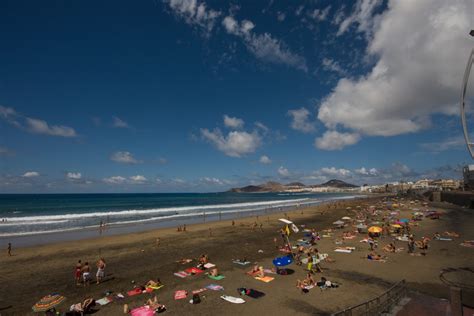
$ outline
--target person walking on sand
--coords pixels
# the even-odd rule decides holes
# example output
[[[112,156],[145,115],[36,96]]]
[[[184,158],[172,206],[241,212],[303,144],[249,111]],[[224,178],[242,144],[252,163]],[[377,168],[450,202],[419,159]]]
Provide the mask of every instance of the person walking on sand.
[[[96,275],[96,279],[98,285],[101,281],[102,281],[105,276],[105,270],[106,264],[104,259],[102,258],[101,257],[97,263],[97,270],[98,268]]]
[[[74,272],[75,277],[76,285],[80,285],[81,281],[82,269],[82,263],[79,259],[75,267],[75,274]]]
[[[12,256],[12,252],[11,254],[12,248],[11,243],[8,243],[7,252],[8,252],[8,256]]]
[[[91,280],[90,273],[90,267],[88,263],[89,262],[85,262],[84,266],[82,268],[82,275],[84,284],[84,286],[89,285],[90,285],[90,278]]]

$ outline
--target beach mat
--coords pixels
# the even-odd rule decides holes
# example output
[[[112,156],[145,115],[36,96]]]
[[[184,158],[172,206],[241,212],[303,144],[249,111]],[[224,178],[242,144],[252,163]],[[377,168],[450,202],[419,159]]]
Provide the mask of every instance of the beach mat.
[[[189,274],[187,272],[183,271],[178,271],[180,272],[175,272],[174,275],[181,278],[185,278],[189,276]]]
[[[102,306],[106,305],[113,301],[113,299],[109,297],[105,297],[95,301],[98,304]]]
[[[157,286],[148,286],[146,289],[146,290],[148,293],[150,289],[151,290],[150,292],[154,290],[157,290],[162,288],[163,286],[164,288],[164,285],[161,285]]]
[[[143,293],[143,290],[140,288],[136,288],[134,289],[133,289],[127,292],[127,295],[130,296],[135,296]]]
[[[233,260],[232,262],[236,264],[238,264],[244,266],[249,264],[252,262],[247,261],[243,262],[238,260]]]
[[[204,268],[208,269],[216,267],[216,265],[211,263],[206,263],[205,265],[204,263]]]
[[[174,298],[176,300],[178,300],[183,299],[187,297],[187,291],[183,290],[177,290],[179,291],[175,291]]]
[[[215,280],[221,280],[225,278],[225,276],[221,275],[216,276],[208,275],[209,278]]]
[[[210,290],[217,291],[224,290],[224,287],[220,285],[212,284],[209,285],[205,287]]]
[[[333,251],[337,252],[342,253],[352,253],[352,250],[348,249],[336,249]]]
[[[199,274],[204,272],[204,271],[200,269],[195,267],[190,267],[192,268],[185,269],[184,271],[189,274]]]
[[[268,283],[274,280],[274,278],[272,277],[267,276],[263,277],[255,277],[255,279],[263,282]]]
[[[197,294],[201,293],[208,290],[206,289],[208,288],[199,288],[201,289],[194,290],[193,289],[192,294]]]

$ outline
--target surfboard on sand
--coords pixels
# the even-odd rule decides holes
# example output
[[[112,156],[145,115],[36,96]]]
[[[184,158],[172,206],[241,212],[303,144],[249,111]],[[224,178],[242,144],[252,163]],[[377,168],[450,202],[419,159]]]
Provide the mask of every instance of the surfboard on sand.
[[[246,303],[244,302],[246,301],[241,298],[239,298],[231,296],[225,295],[220,296],[222,299],[235,304],[239,304]]]

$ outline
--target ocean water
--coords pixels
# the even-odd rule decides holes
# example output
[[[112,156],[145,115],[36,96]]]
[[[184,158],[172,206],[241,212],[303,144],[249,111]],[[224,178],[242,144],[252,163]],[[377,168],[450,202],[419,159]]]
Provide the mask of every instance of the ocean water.
[[[267,193],[250,194],[240,193],[209,193],[201,194],[188,193],[184,194],[26,194],[0,194],[0,237],[32,236],[41,234],[74,231],[97,228],[101,222],[110,227],[156,223],[171,222],[178,220],[188,219],[195,222],[197,218],[205,216],[209,218],[230,218],[269,212],[273,212],[292,207],[309,205],[331,200],[351,198],[353,195],[345,194],[319,193],[315,194]]]

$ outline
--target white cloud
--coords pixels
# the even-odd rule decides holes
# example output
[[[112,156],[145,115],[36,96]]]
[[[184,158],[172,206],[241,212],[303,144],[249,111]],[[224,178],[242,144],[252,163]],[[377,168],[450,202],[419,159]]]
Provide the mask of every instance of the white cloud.
[[[328,129],[334,129],[339,125],[360,135],[381,136],[389,136],[417,132],[430,126],[432,115],[437,113],[448,115],[457,114],[461,77],[464,72],[465,63],[460,61],[466,60],[472,46],[466,34],[470,24],[469,9],[466,1],[422,1],[398,0],[389,2],[387,11],[377,17],[378,23],[372,23],[373,35],[370,39],[367,50],[369,55],[378,59],[375,65],[369,73],[357,79],[345,78],[341,79],[331,93],[324,99],[319,108],[318,117]],[[373,2],[366,2],[365,8],[370,8]]]
[[[18,128],[28,131],[32,133],[49,135],[53,136],[68,137],[76,137],[78,136],[76,132],[73,128],[67,126],[59,125],[49,125],[46,121],[39,119],[27,117],[17,112],[12,108],[0,106],[0,118],[4,119],[7,122]]]
[[[137,175],[129,177],[131,183],[134,184],[141,184],[147,181],[147,178],[145,176],[141,175]]]
[[[129,128],[129,127],[128,123],[119,118],[115,116],[113,118],[113,127],[120,128]]]
[[[221,131],[217,128],[212,131],[212,132],[207,129],[201,129],[201,136],[212,144],[219,150],[223,152],[227,155],[233,157],[241,157],[247,154],[252,153],[261,145],[261,138],[256,132],[250,133],[243,131],[232,131],[227,134],[227,136],[223,135]]]
[[[280,166],[277,171],[280,176],[284,177],[288,177],[290,174],[289,170],[286,168],[282,166]]]
[[[224,115],[224,125],[229,128],[238,129],[243,127],[244,123],[245,122],[241,119],[235,117],[231,117],[227,115]]]
[[[38,172],[34,171],[27,171],[29,172],[26,172],[21,176],[27,178],[39,177],[41,175]]]
[[[437,153],[449,150],[452,150],[461,148],[466,147],[466,145],[465,140],[463,136],[459,136],[455,137],[451,137],[437,142],[423,143],[420,144],[420,147],[425,150],[430,152]]]
[[[169,161],[165,158],[162,157],[158,159],[158,162],[161,164],[167,164],[168,162]]]
[[[353,133],[342,133],[335,131],[326,131],[322,137],[315,138],[315,146],[320,149],[327,150],[339,150],[345,147],[345,146],[352,145],[356,143],[360,140],[360,135]]]
[[[364,167],[359,168],[361,169],[355,169],[354,172],[359,175],[366,176],[377,176],[378,174],[378,173],[377,169],[373,168],[367,169]]]
[[[266,125],[262,123],[257,121],[256,123],[255,121],[255,126],[259,128],[265,133],[269,131],[269,129]]]
[[[108,184],[121,184],[125,182],[126,180],[127,179],[121,176],[111,176],[113,177],[104,178],[103,181]]]
[[[140,161],[133,157],[133,156],[130,152],[126,151],[120,151],[113,153],[110,158],[111,160],[119,163],[130,164],[137,164],[142,162]]]
[[[315,130],[314,122],[310,122],[309,118],[311,114],[305,107],[302,108],[288,111],[288,115],[292,117],[291,127],[296,130],[306,133],[309,133]]]
[[[199,179],[200,182],[206,185],[217,185],[219,186],[228,185],[231,183],[227,180],[223,180],[213,177],[203,177]]]
[[[333,60],[334,59],[327,58],[323,58],[322,64],[324,69],[334,72],[342,76],[346,76],[347,74],[347,72],[342,68],[338,62]]]
[[[78,172],[67,172],[66,177],[67,179],[74,180],[78,180],[82,178],[82,174]]]
[[[322,21],[326,20],[328,15],[331,8],[331,6],[328,6],[321,10],[319,9],[317,9],[314,10],[308,15],[317,21]]]
[[[333,177],[344,177],[342,178],[348,177],[351,175],[351,171],[347,169],[341,168],[338,169],[334,167],[325,167],[320,169],[320,174]]]
[[[266,155],[262,155],[259,160],[261,162],[259,163],[266,164],[270,164],[272,163],[271,159],[267,156]]]
[[[163,2],[168,4],[173,13],[178,17],[184,20],[188,24],[192,26],[196,26],[200,28],[204,31],[207,36],[209,36],[215,24],[216,20],[221,14],[222,12],[207,8],[205,2],[199,2],[196,0],[164,0]]]
[[[307,72],[306,60],[301,56],[290,51],[283,42],[277,39],[273,38],[270,33],[256,34],[252,30],[256,27],[254,23],[248,20],[244,20],[240,23],[231,16],[227,16],[223,19],[222,23],[227,33],[234,35],[241,38],[248,50],[256,56],[257,58],[267,62],[287,65]]]
[[[372,16],[374,11],[382,2],[378,0],[358,0],[355,6],[353,13],[340,22],[339,27],[337,34],[338,36],[341,35],[347,31],[351,25],[357,23],[358,25],[357,31],[362,32],[368,33],[369,36],[376,20]]]

